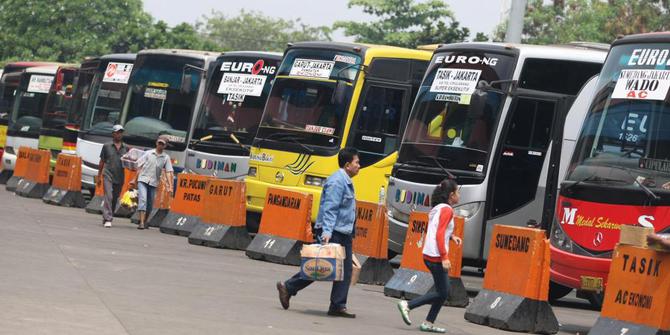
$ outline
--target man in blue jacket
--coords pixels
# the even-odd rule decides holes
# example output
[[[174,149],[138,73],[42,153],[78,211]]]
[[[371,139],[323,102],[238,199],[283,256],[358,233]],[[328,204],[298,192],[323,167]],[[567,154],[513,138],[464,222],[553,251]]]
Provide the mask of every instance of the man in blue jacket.
[[[322,192],[319,211],[314,228],[315,237],[322,243],[337,243],[345,247],[346,257],[344,261],[344,277],[342,281],[334,281],[332,286],[331,299],[328,315],[340,317],[355,318],[355,314],[349,313],[346,308],[347,297],[351,279],[352,269],[352,241],[356,216],[356,205],[353,185],[351,178],[357,174],[360,168],[358,152],[355,148],[343,148],[338,155],[338,161],[340,168],[326,180]],[[301,279],[299,272],[284,283],[278,282],[279,299],[283,309],[288,309],[291,296],[295,296],[299,291],[310,285],[314,281]]]

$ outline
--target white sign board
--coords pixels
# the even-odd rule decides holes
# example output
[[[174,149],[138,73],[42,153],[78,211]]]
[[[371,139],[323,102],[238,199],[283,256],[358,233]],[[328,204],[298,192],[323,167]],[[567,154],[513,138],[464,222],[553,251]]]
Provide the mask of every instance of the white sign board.
[[[129,80],[133,67],[133,64],[128,63],[124,63],[110,62],[108,65],[103,78],[103,82],[111,82],[116,83],[127,84]]]
[[[622,70],[616,83],[616,85],[612,93],[612,99],[619,99],[652,100],[665,100],[670,86],[670,70],[635,69],[637,70]]]
[[[267,77],[263,75],[258,75],[235,73],[224,73],[219,87],[217,93],[224,94],[234,94],[248,96],[261,96]]]
[[[335,63],[334,61],[313,60],[307,59],[300,59],[298,58],[294,60],[293,65],[289,74],[291,76],[296,76],[316,78],[323,78],[328,79],[334,67]]]
[[[32,75],[28,85],[27,92],[38,93],[48,94],[54,78],[53,76],[45,75]]]
[[[449,68],[441,68],[438,69],[430,89],[431,92],[458,94],[472,94],[475,90],[481,74],[481,70]]]

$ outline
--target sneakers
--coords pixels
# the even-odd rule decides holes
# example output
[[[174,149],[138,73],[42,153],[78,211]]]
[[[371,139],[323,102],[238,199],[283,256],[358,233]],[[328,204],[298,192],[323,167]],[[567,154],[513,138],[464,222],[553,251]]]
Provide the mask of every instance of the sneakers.
[[[409,315],[410,309],[409,309],[407,301],[401,300],[397,303],[398,310],[400,311],[403,320],[407,325],[411,325],[411,321],[409,317]]]
[[[438,327],[433,324],[426,321],[425,321],[421,324],[420,329],[420,330],[424,332],[439,333],[446,333],[446,329]]]
[[[112,223],[109,221],[105,222],[104,222],[103,226],[106,228],[110,228],[112,227]]]
[[[278,291],[280,303],[285,310],[289,308],[289,303],[291,296],[288,291],[285,285],[281,282],[277,282],[276,285]]]

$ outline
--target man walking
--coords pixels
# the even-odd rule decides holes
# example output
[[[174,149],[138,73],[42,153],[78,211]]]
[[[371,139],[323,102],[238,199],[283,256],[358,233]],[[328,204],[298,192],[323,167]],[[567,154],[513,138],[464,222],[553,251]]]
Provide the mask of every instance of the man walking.
[[[344,277],[342,281],[334,281],[332,287],[328,315],[340,317],[355,318],[355,314],[349,313],[346,306],[352,271],[352,240],[355,229],[356,207],[354,190],[351,178],[357,175],[360,168],[358,152],[355,148],[344,148],[339,152],[338,159],[340,169],[330,176],[324,184],[320,202],[320,206],[314,231],[317,239],[323,244],[332,243],[337,243],[343,246],[346,252],[346,257],[344,261]],[[284,283],[278,282],[276,286],[279,293],[279,299],[283,309],[289,309],[289,299],[314,281],[302,279],[299,272]]]
[[[162,135],[157,139],[155,149],[146,151],[143,156],[138,159],[137,163],[138,167],[137,180],[131,183],[131,186],[137,186],[138,190],[138,209],[140,222],[137,229],[145,229],[146,213],[151,211],[156,189],[160,180],[163,178],[167,181],[168,187],[168,192],[172,194],[173,169],[169,155],[163,151],[167,145],[168,141],[166,136]],[[166,176],[162,175],[165,170]]]
[[[124,170],[120,158],[128,152],[128,147],[122,141],[124,129],[121,125],[114,125],[112,128],[112,142],[104,144],[100,156],[100,164],[98,172],[97,180],[103,182],[104,196],[103,208],[102,212],[103,216],[103,226],[109,229],[112,225],[113,216],[116,206],[124,181]]]

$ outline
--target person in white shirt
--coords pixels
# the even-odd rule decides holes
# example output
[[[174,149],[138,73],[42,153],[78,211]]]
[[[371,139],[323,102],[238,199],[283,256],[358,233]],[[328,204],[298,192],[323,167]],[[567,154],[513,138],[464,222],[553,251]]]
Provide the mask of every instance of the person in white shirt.
[[[435,326],[434,323],[441,308],[448,297],[449,284],[448,273],[452,266],[448,257],[449,241],[453,240],[459,246],[462,242],[461,238],[453,236],[454,224],[452,206],[458,203],[460,199],[458,184],[452,179],[445,179],[437,186],[432,195],[431,202],[432,208],[429,214],[429,221],[423,247],[423,258],[426,266],[433,276],[435,291],[416,298],[408,302],[403,300],[399,301],[397,306],[405,323],[411,325],[409,314],[410,310],[431,303],[431,307],[425,321],[420,326],[421,331],[437,333],[445,333],[446,329]]]
[[[168,143],[167,137],[160,135],[156,142],[156,148],[145,152],[143,156],[139,158],[137,162],[138,168],[137,179],[131,183],[131,187],[137,186],[138,190],[138,209],[140,222],[137,229],[145,229],[146,213],[151,211],[152,203],[155,196],[156,189],[162,177],[166,179],[168,184],[168,192],[172,194],[172,177],[173,169],[169,155],[163,151]],[[167,176],[161,176],[164,172]]]

